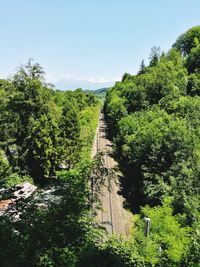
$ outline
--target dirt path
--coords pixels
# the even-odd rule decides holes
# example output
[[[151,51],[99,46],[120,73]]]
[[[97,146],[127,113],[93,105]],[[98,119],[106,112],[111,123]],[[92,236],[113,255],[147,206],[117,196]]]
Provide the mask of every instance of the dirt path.
[[[132,224],[132,214],[123,208],[123,198],[118,194],[119,186],[116,181],[111,181],[110,186],[110,191],[108,188],[109,178],[106,182],[107,186],[101,186],[100,198],[102,209],[97,211],[97,220],[102,226],[106,228],[108,234],[113,234],[113,233],[127,237],[129,236],[131,224]],[[110,155],[111,147],[111,143],[107,137],[107,129],[103,113],[101,111],[99,121],[99,126],[97,130],[94,145],[92,154],[94,155],[98,152],[105,152],[104,159],[105,165],[108,169],[112,169],[117,164]]]

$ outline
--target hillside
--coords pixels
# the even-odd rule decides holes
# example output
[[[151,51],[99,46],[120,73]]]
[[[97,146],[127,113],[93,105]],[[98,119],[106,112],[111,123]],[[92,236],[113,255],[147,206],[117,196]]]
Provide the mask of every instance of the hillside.
[[[85,90],[85,92],[90,92],[94,94],[96,96],[100,98],[101,98],[105,99],[107,92],[109,88],[99,88],[101,89],[93,90]]]

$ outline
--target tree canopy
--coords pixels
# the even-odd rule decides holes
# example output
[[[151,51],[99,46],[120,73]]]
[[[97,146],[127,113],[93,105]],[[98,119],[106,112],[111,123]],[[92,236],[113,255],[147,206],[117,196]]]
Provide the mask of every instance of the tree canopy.
[[[105,110],[112,140],[114,144],[114,157],[119,164],[121,187],[121,192],[125,198],[125,204],[135,213],[150,217],[152,221],[152,230],[146,255],[146,260],[150,262],[150,266],[197,266],[199,249],[198,245],[193,243],[199,240],[199,235],[193,234],[198,232],[198,223],[200,212],[199,198],[200,186],[200,153],[199,116],[200,96],[199,92],[200,86],[199,72],[200,68],[199,61],[200,26],[196,26],[182,34],[167,53],[161,53],[159,48],[155,47],[151,50],[149,66],[142,64],[137,75],[125,74],[121,82],[117,82],[108,92],[105,104]],[[185,232],[185,239],[178,245],[172,241],[176,233],[167,240],[167,224],[171,230],[176,229]],[[144,238],[140,236],[135,244],[140,246]],[[144,226],[142,219],[138,226],[143,232]],[[162,249],[160,256],[157,252],[160,245]],[[165,204],[170,198],[170,208]],[[145,242],[140,253],[144,254]],[[190,235],[190,240],[187,240],[187,235]],[[185,225],[189,228],[184,230]]]

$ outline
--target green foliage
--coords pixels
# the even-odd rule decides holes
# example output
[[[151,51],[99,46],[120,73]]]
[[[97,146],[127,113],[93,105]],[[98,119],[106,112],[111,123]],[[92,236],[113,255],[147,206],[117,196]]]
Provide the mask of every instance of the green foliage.
[[[199,59],[200,27],[198,26],[190,29],[179,37],[167,54],[161,53],[159,49],[154,47],[150,56],[150,66],[142,66],[137,75],[124,74],[121,82],[116,83],[114,87],[108,91],[105,106],[105,110],[109,127],[114,143],[114,152],[115,158],[118,162],[121,173],[121,192],[126,200],[126,204],[135,212],[144,214],[151,217],[153,221],[147,255],[146,266],[198,266],[199,256],[199,239],[198,228],[200,205],[199,197],[200,185],[199,181],[200,171],[200,120],[199,99],[200,93]],[[135,246],[142,244],[140,255],[144,252],[144,235],[142,234],[136,241]],[[171,197],[173,209],[169,204],[163,202],[166,197]],[[163,246],[164,252],[160,256],[157,251],[159,244]],[[188,233],[187,226],[191,228],[189,240],[187,237]],[[139,228],[143,230],[142,220]],[[148,203],[148,208],[142,208]]]
[[[150,66],[155,66],[158,62],[161,55],[161,52],[160,47],[158,47],[154,46],[153,48],[152,46],[151,52],[149,57],[150,61]]]
[[[185,267],[186,266],[193,267],[197,267],[199,266],[200,258],[200,225],[198,220],[192,225],[191,238],[191,243],[190,245],[187,259],[185,261],[183,266]],[[200,214],[197,215],[200,216]]]
[[[135,76],[130,76],[124,77],[122,82],[120,84],[119,82],[108,92],[105,106],[109,124],[111,129],[117,130],[116,125],[119,120],[128,113],[128,114],[145,109],[147,109],[152,105],[158,104],[164,98],[169,100],[180,97],[182,95],[186,95],[187,81],[187,73],[183,65],[183,61],[180,54],[173,48],[165,57],[164,55],[158,59],[156,64],[154,64],[150,67],[145,67],[145,72]]]
[[[106,116],[114,143],[114,153],[122,173],[121,182],[122,193],[125,197],[127,204],[132,210],[141,214],[137,215],[133,232],[133,241],[125,241],[121,238],[111,237],[106,240],[98,229],[93,225],[91,207],[96,199],[90,187],[92,182],[101,184],[108,173],[99,161],[98,157],[92,162],[87,161],[90,157],[93,140],[98,120],[98,115],[101,104],[94,94],[80,89],[73,91],[56,91],[46,85],[43,78],[44,71],[39,64],[33,64],[31,60],[17,71],[10,80],[0,80],[0,187],[7,187],[31,178],[42,183],[45,178],[54,178],[54,187],[58,187],[58,196],[54,193],[48,203],[41,199],[43,195],[38,192],[36,197],[18,205],[21,219],[13,220],[6,216],[0,217],[0,261],[2,267],[39,266],[117,266],[153,266],[194,267],[199,265],[199,235],[200,145],[200,78],[199,74],[200,62],[200,26],[190,29],[179,37],[168,53],[161,53],[159,48],[153,47],[150,57],[150,66],[145,66],[143,61],[137,75],[124,74],[121,82],[117,82],[114,87],[108,90],[105,102]],[[152,223],[149,237],[145,239],[143,216],[150,217]]]
[[[92,93],[102,101],[105,99],[107,91],[109,88],[99,88],[101,89],[93,90],[86,90],[83,92],[89,93],[91,96],[91,92]]]
[[[103,242],[100,244],[88,244],[88,245],[83,251],[79,261],[78,267],[83,267],[87,266],[94,267],[123,267],[127,266],[134,267],[141,267],[145,266],[144,263],[143,259],[137,252],[134,246],[131,242],[124,241],[122,238],[112,237],[107,240],[108,241]]]
[[[193,97],[187,96],[183,96],[179,98],[180,99],[170,101],[167,106],[164,106],[167,112],[174,115],[175,116],[180,118],[185,119],[186,123],[188,128],[195,132],[195,133],[200,139],[200,97],[198,96]]]
[[[42,115],[38,120],[34,122],[31,133],[31,137],[28,146],[28,152],[25,161],[29,168],[31,175],[39,180],[40,179],[45,177],[47,178],[53,176],[59,163],[62,156],[60,152],[59,141],[59,135],[58,137],[59,131],[58,126],[55,120],[49,116]]]
[[[196,71],[200,71],[200,45],[199,43],[196,47],[192,48],[191,52],[190,53],[186,59],[186,66],[189,73],[194,73]]]
[[[200,74],[198,73],[192,73],[189,77],[188,81],[187,90],[189,95],[193,96],[197,95],[200,96]]]
[[[125,176],[124,181],[124,192],[128,198],[128,200],[134,207],[147,203],[152,204],[160,203],[165,196],[170,195],[174,195],[174,203],[178,210],[183,208],[184,204],[185,195],[191,195],[195,193],[198,182],[196,178],[199,174],[199,170],[195,167],[199,165],[198,147],[198,140],[192,132],[188,128],[184,120],[174,118],[162,110],[156,109],[145,112],[139,112],[124,118],[119,122],[119,133],[116,139],[116,155],[122,167],[122,171]]]
[[[139,71],[138,70],[138,74],[144,74],[146,69],[145,65],[144,60],[142,60]]]
[[[0,188],[9,188],[24,181],[27,181],[32,182],[32,181],[31,177],[25,174],[20,174],[20,173],[13,170],[9,163],[3,150],[0,150]],[[1,199],[1,195],[0,197]]]
[[[119,83],[116,83],[116,87],[114,88],[117,88],[116,93],[112,88],[108,93],[106,99],[105,107],[106,111],[106,114],[110,128],[111,133],[113,134],[115,133],[117,129],[116,128],[117,121],[119,121],[122,117],[126,115],[127,113],[126,107],[124,105],[124,101],[126,100],[119,96],[120,87],[121,88]]]
[[[4,179],[6,179],[6,177],[10,176],[12,172],[12,171],[6,158],[5,154],[1,149],[0,151],[0,180],[1,184],[3,183],[4,185]]]
[[[67,248],[60,248],[54,247],[54,248],[45,253],[44,255],[40,256],[39,261],[37,264],[38,267],[51,267],[64,266],[75,267],[77,259],[76,256],[73,251],[71,251]]]
[[[73,253],[73,248],[76,248],[76,251],[80,249],[85,243],[88,238],[88,235],[92,235],[92,226],[90,217],[89,194],[88,180],[89,178],[90,168],[86,165],[79,170],[72,172],[62,172],[62,183],[61,181],[58,189],[62,192],[62,198],[58,199],[47,206],[37,201],[38,197],[28,204],[28,206],[21,216],[19,221],[13,222],[4,217],[0,217],[0,232],[1,236],[0,245],[0,256],[1,266],[37,266],[36,264],[39,260],[40,266],[44,266],[48,262],[53,262],[54,266],[59,266],[60,262],[65,262],[67,264],[71,263],[74,258]],[[13,254],[13,257],[8,256]]]
[[[41,67],[37,64],[32,64],[30,60],[27,65],[20,68],[10,81],[6,85],[5,90],[9,87],[10,94],[4,95],[5,104],[3,109],[4,115],[2,126],[6,129],[10,128],[12,131],[4,131],[4,133],[1,137],[2,147],[4,150],[11,166],[15,168],[19,168],[23,171],[30,167],[27,156],[34,148],[30,146],[30,141],[35,141],[30,138],[32,138],[33,128],[39,126],[38,121],[45,114],[52,113],[55,109],[51,100],[51,89],[48,89],[42,82],[42,76],[43,72]],[[36,167],[38,171],[42,172],[43,167],[39,163]]]
[[[143,86],[136,86],[136,84],[132,83],[127,83],[123,85],[122,84],[123,95],[125,98],[124,105],[126,106],[128,113],[130,113],[144,109],[148,106],[149,103],[147,99],[147,95],[145,90],[144,90]]]
[[[90,207],[91,203],[89,202],[90,196],[89,180],[93,171],[92,167],[97,163],[86,162],[88,164],[83,164],[80,169],[68,171],[63,171],[58,174],[59,178],[58,190],[62,192],[62,198],[44,205],[44,201],[42,201],[39,191],[35,198],[30,202],[24,211],[20,216],[20,220],[13,221],[5,217],[0,217],[0,261],[2,267],[39,266],[67,266],[71,267],[88,266],[134,266],[141,267],[145,266],[143,259],[137,252],[136,248],[130,243],[125,241],[121,238],[111,238],[107,240],[102,239],[103,235],[95,228],[92,220]]]
[[[94,139],[95,134],[98,123],[100,107],[100,102],[98,105],[90,107],[87,107],[79,113],[80,128],[81,126],[80,133],[81,143],[82,145],[80,151],[80,159],[82,160],[91,158],[91,150],[93,145]]]
[[[190,29],[178,37],[177,41],[173,44],[173,47],[177,48],[179,50],[185,55],[189,54],[192,49],[192,48],[196,46],[197,42],[200,42],[200,26],[196,26],[191,28]]]
[[[127,81],[132,80],[132,75],[128,73],[124,73],[122,77],[122,82],[126,82]]]
[[[200,66],[200,26],[197,26],[190,29],[183,34],[178,38],[176,42],[173,46],[179,50],[185,57],[185,65],[189,73],[192,73],[199,72]]]
[[[157,104],[161,98],[166,96],[166,95],[170,94],[173,87],[177,87],[179,92],[177,93],[182,94],[186,94],[187,77],[181,60],[179,59],[176,60],[176,63],[169,59],[165,57],[162,57],[155,67],[153,67],[149,68],[147,72],[143,75],[142,75],[137,78],[138,80],[137,84],[139,85],[141,84],[145,89],[149,103],[150,105]]]
[[[37,181],[42,181],[43,178],[54,177],[57,170],[62,166],[68,169],[73,168],[80,159],[80,155],[81,151],[85,150],[89,151],[91,149],[94,132],[94,128],[97,122],[97,114],[100,107],[98,100],[91,92],[84,93],[80,88],[73,92],[69,92],[54,91],[43,82],[43,71],[39,64],[33,64],[30,59],[27,64],[19,69],[15,75],[8,81],[1,80],[0,83],[0,116],[0,145],[6,156],[10,167],[29,174]],[[90,125],[80,126],[83,121],[88,119],[87,110],[90,114]],[[92,123],[92,119],[91,112],[95,112],[95,123]],[[80,131],[83,136],[86,140],[80,138]]]
[[[60,141],[58,146],[60,150],[62,156],[61,157],[63,162],[64,162],[68,169],[72,168],[74,165],[79,159],[78,153],[80,152],[80,147],[81,143],[80,138],[80,123],[78,117],[77,111],[70,102],[66,101],[63,106],[62,109],[62,113],[59,124],[59,132],[60,130],[59,137]]]
[[[151,219],[150,234],[147,238],[144,235],[144,220],[138,217],[136,220],[136,228],[135,239],[136,245],[138,244],[140,253],[145,256],[145,262],[152,264],[149,266],[182,266],[183,259],[186,260],[188,255],[190,243],[190,228],[181,225],[180,220],[178,216],[173,216],[173,210],[170,204],[170,199],[165,199],[162,206],[151,208],[147,206],[142,209],[142,215]]]

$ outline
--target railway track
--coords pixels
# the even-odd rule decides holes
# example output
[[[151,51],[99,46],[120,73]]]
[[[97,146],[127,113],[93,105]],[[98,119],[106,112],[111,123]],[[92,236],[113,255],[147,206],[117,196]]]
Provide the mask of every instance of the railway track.
[[[105,186],[101,185],[101,193],[100,191],[102,207],[101,214],[101,225],[106,228],[106,229],[109,234],[113,234],[114,232],[113,218],[113,214],[112,191],[112,184],[113,183],[109,184],[110,183],[109,179],[106,180],[106,184]],[[101,111],[100,115],[99,124],[99,131],[97,135],[97,152],[103,152],[104,154],[104,163],[106,168],[108,169],[110,168],[109,159],[107,148],[107,140],[106,136],[107,132],[106,126],[104,118],[104,115]]]
[[[99,195],[101,203],[101,210],[97,210],[97,220],[100,225],[106,229],[108,235],[117,234],[124,235],[122,236],[128,237],[130,232],[130,228],[132,223],[132,215],[128,211],[123,208],[123,198],[118,194],[119,188],[119,184],[117,183],[108,175],[108,177],[106,177],[105,184],[101,185]],[[93,156],[99,152],[103,153],[104,164],[110,174],[112,170],[117,164],[110,155],[111,149],[111,143],[107,136],[107,128],[103,112],[101,112],[99,118],[99,126],[97,130],[93,150]]]

